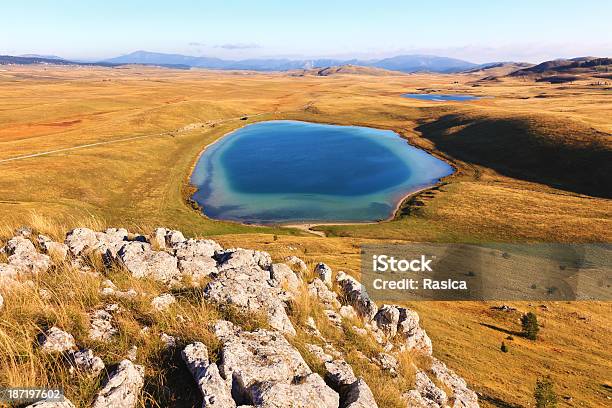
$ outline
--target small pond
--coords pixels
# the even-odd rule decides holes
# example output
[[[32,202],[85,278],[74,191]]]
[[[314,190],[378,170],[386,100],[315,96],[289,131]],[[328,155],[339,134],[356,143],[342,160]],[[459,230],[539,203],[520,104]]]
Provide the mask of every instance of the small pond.
[[[440,102],[453,101],[469,101],[481,99],[481,97],[471,95],[463,94],[414,94],[408,93],[402,95],[403,97],[424,100]]]

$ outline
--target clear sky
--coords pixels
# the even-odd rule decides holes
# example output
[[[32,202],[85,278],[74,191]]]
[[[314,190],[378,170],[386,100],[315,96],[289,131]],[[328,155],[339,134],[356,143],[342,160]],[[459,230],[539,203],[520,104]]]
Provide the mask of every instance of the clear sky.
[[[0,54],[51,54],[74,59],[102,59],[140,50],[239,59],[264,56],[317,57],[323,56],[371,58],[412,53],[431,54],[455,57],[477,62],[512,60],[539,62],[546,59],[589,55],[612,56],[612,0],[376,0],[372,1],[318,0],[227,0],[205,1],[108,0],[104,1],[68,0],[0,1]]]

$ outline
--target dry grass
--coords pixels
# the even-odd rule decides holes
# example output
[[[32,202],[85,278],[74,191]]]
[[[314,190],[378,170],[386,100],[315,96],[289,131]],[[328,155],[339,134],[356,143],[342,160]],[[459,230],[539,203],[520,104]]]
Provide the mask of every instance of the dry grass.
[[[515,241],[610,242],[612,235],[612,212],[609,199],[578,194],[567,179],[551,181],[550,174],[517,173],[511,159],[502,169],[488,157],[466,155],[472,143],[482,144],[487,132],[496,132],[498,121],[519,119],[528,136],[538,133],[555,143],[569,135],[580,147],[594,134],[609,138],[612,128],[609,116],[612,106],[609,90],[581,81],[559,86],[520,80],[478,81],[478,75],[439,75],[292,77],[276,74],[235,74],[141,68],[107,69],[98,68],[12,67],[0,72],[0,159],[85,144],[145,135],[149,137],[0,164],[0,235],[6,237],[16,227],[27,224],[59,240],[73,226],[124,226],[135,232],[147,232],[159,225],[177,228],[192,236],[212,236],[225,246],[244,246],[269,251],[278,261],[291,254],[304,258],[311,268],[321,260],[336,269],[358,274],[360,244],[382,240],[449,241]],[[188,174],[203,147],[246,122],[230,119],[253,113],[267,113],[248,120],[292,119],[393,129],[412,143],[452,162],[459,170],[439,188],[420,195],[403,207],[406,215],[382,224],[318,227],[332,237],[318,238],[296,230],[248,226],[205,219],[186,204]],[[413,303],[434,343],[434,352],[486,397],[482,405],[529,404],[536,375],[552,374],[560,394],[573,397],[572,401],[561,399],[562,406],[604,406],[609,396],[610,355],[608,350],[610,303],[550,303],[546,313],[535,305],[517,304],[521,311],[536,310],[544,324],[542,339],[535,342],[513,337],[508,354],[498,352],[501,340],[518,327],[514,317],[489,311],[490,303]],[[152,327],[151,340],[164,329],[170,334],[180,333],[172,318],[160,317],[150,311],[147,301],[119,303],[129,312],[117,319],[122,329],[118,347],[89,344],[82,335],[85,310],[101,304],[95,285],[82,287],[80,276],[58,270],[57,280],[44,284],[55,294],[52,302],[39,298],[36,288],[23,288],[22,301],[9,300],[0,316],[2,357],[3,374],[15,381],[39,385],[42,373],[64,370],[62,362],[44,360],[33,346],[32,339],[43,324],[58,322],[75,331],[78,341],[96,348],[107,362],[116,362],[134,342],[140,347],[142,363],[169,361],[170,372],[152,369],[147,373],[147,405],[189,401],[181,391],[173,393],[162,385],[186,386],[168,382],[182,371],[174,355],[165,355],[159,342],[140,338],[139,329],[144,323]],[[214,350],[216,346],[204,322],[222,314],[239,320],[234,311],[210,309],[193,293],[185,293],[170,313],[189,317],[187,330],[179,329],[184,339],[202,339]],[[468,92],[493,98],[462,104],[442,104],[401,98],[399,94],[423,90],[457,93]],[[75,402],[88,400],[95,386],[60,375]],[[376,396],[390,395],[388,405],[393,407],[400,388],[383,376],[370,379]],[[132,285],[152,295],[162,289],[150,282],[134,281],[118,270],[112,274],[124,289]],[[338,346],[350,350],[357,338],[333,337]],[[359,374],[372,377],[356,358],[350,357]],[[464,139],[459,150],[443,137]],[[68,299],[70,287],[78,287],[81,295]],[[306,317],[300,306],[293,318],[301,322]],[[511,144],[514,130],[510,129],[501,140]],[[489,124],[488,128],[470,127],[472,120]],[[461,118],[461,123],[439,121],[445,117]],[[179,130],[192,123],[206,124],[189,130]],[[304,309],[310,307],[317,318],[316,308],[302,299]],[[83,391],[73,387],[85,383]]]

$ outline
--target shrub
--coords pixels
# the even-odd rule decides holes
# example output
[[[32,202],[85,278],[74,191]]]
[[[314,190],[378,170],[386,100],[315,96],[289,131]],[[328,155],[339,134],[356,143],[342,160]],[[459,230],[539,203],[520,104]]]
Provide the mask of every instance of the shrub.
[[[548,375],[547,377],[537,379],[534,394],[535,400],[535,404],[536,408],[552,408],[556,407],[557,403],[557,397],[554,391],[553,384],[551,379]]]
[[[505,353],[509,352],[508,351],[508,348],[505,343],[505,342],[502,341],[501,346],[501,351]]]
[[[532,312],[530,312],[525,314],[521,317],[522,329],[523,336],[531,340],[536,340],[539,328],[536,315]]]

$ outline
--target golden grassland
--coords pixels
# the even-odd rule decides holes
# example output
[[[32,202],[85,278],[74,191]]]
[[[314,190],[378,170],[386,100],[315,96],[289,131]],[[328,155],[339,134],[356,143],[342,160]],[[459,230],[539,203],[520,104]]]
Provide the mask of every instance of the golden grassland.
[[[381,240],[424,241],[516,241],[611,242],[612,234],[609,175],[612,98],[609,90],[586,79],[571,84],[555,85],[513,79],[478,81],[478,75],[391,75],[382,77],[341,75],[293,77],[281,74],[226,73],[198,70],[184,71],[134,67],[118,68],[30,67],[0,67],[0,222],[4,239],[15,226],[32,225],[59,238],[68,229],[76,225],[122,226],[146,232],[159,225],[177,228],[192,236],[212,236],[222,244],[267,250],[278,260],[291,253],[312,262],[325,261],[335,269],[359,274],[359,244]],[[292,119],[393,129],[412,143],[452,163],[458,171],[439,186],[407,200],[394,220],[377,224],[318,226],[328,237],[317,237],[295,229],[249,226],[206,219],[188,205],[190,170],[204,147],[230,131],[255,120]],[[547,302],[548,311],[536,303],[513,303],[521,311],[535,311],[543,324],[541,339],[534,342],[513,335],[514,340],[505,340],[509,332],[519,331],[518,314],[492,311],[488,302],[423,302],[408,305],[420,313],[423,325],[434,342],[434,353],[465,378],[479,392],[484,406],[526,406],[532,402],[532,391],[537,375],[551,374],[560,395],[573,397],[559,401],[562,406],[604,406],[610,396],[611,355],[607,347],[611,335],[609,302]],[[52,284],[54,304],[36,298],[35,291],[24,295],[24,303],[11,305],[0,316],[2,357],[35,354],[30,342],[38,327],[49,320],[60,321],[78,333],[84,310],[100,303],[95,282],[84,286],[76,300],[67,295],[72,277],[67,269]],[[188,299],[179,303],[180,313],[192,318],[185,339],[200,339],[213,347],[213,340],[203,323],[220,313],[187,294]],[[444,104],[401,98],[402,93],[423,91],[464,92],[493,97],[473,102]],[[151,317],[142,305],[128,305],[122,339],[113,351],[94,345],[109,361],[118,361],[135,334],[134,316]],[[29,368],[5,360],[20,377],[1,378],[11,384],[39,379],[48,368],[38,357],[24,359]],[[397,390],[360,367],[378,397],[389,396],[385,406],[396,406]],[[162,403],[181,396],[163,395],[153,389],[173,379],[173,374],[159,371],[148,377],[147,392]],[[7,162],[2,159],[100,142],[110,143]],[[145,362],[161,358],[161,344],[141,344]],[[156,330],[179,330],[171,317],[151,321]],[[117,271],[117,279],[128,285],[150,285],[143,290],[153,293],[160,290],[151,283],[132,281]],[[86,390],[74,390],[84,401],[96,386],[83,381]],[[502,340],[511,348],[508,354],[498,351]],[[345,339],[337,339],[347,350],[354,346]],[[552,151],[564,152],[560,157],[546,156]],[[543,153],[547,163],[533,162]]]

